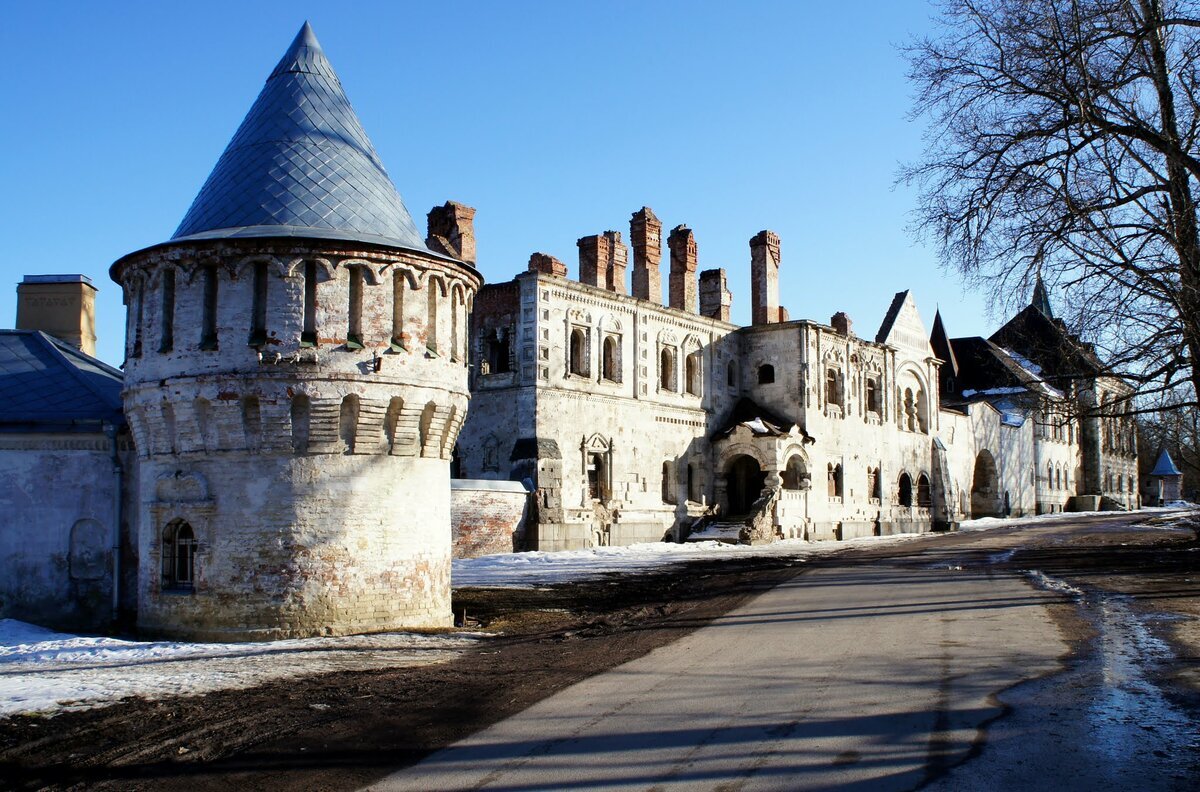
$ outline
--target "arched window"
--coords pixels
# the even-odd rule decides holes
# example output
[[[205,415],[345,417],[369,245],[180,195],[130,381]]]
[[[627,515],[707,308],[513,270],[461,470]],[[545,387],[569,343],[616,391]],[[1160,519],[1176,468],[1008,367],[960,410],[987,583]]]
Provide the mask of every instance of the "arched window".
[[[669,347],[663,347],[660,353],[660,390],[669,391],[676,391],[676,375],[675,354],[673,349]]]
[[[584,330],[580,328],[573,328],[570,334],[570,354],[569,369],[572,374],[588,377],[589,369],[586,353],[586,336]]]
[[[161,324],[160,330],[161,334],[160,352],[170,352],[173,348],[173,333],[175,306],[176,273],[174,268],[166,268],[162,274],[161,314],[160,318]]]
[[[267,300],[269,271],[267,262],[260,262],[253,263],[252,304],[251,326],[248,343],[253,346],[258,346],[264,344],[267,338]]]
[[[841,390],[839,386],[839,377],[836,369],[829,368],[826,373],[826,399],[828,404],[842,406]]]
[[[866,400],[866,412],[880,414],[879,395],[879,386],[878,381],[874,378],[867,378],[866,383],[865,402]]]
[[[613,382],[621,382],[621,376],[618,355],[618,342],[616,336],[609,335],[605,337],[602,348],[602,375],[604,379]]]
[[[830,498],[840,498],[843,494],[843,474],[841,464],[835,464],[831,463],[827,466],[828,486],[828,493]]]
[[[918,475],[917,484],[917,506],[924,508],[929,508],[932,504],[930,485],[930,480],[926,474],[922,473]]]
[[[309,440],[309,430],[311,410],[311,403],[309,397],[302,393],[297,393],[292,399],[290,407],[291,429],[293,451],[298,454],[307,452]]]
[[[701,350],[696,350],[685,357],[685,379],[687,392],[692,395],[701,396]]]
[[[339,436],[344,454],[354,454],[358,426],[359,412],[359,399],[357,395],[349,394],[343,398],[340,408],[339,419]]]
[[[406,293],[407,277],[405,272],[400,270],[394,270],[392,274],[393,282],[393,302],[391,343],[393,347],[405,348],[404,339],[405,297]]]
[[[363,343],[362,321],[363,305],[364,273],[360,266],[350,266],[348,270],[347,346],[362,347]]]
[[[187,522],[178,519],[172,521],[163,529],[162,540],[162,588],[166,590],[194,590],[196,542],[193,529]]]
[[[317,262],[307,260],[304,264],[303,304],[303,321],[301,339],[301,346],[316,346],[318,342],[316,322],[317,296]]]
[[[668,504],[675,504],[673,480],[673,464],[669,461],[664,461],[662,467],[662,502]]]
[[[1047,489],[1054,489],[1054,468],[1053,464],[1048,462],[1047,465]]]
[[[426,348],[435,354],[439,352],[438,321],[438,298],[439,282],[435,279],[429,278],[426,283],[427,296],[426,315]]]
[[[205,265],[202,270],[202,313],[200,350],[213,351],[218,349],[217,313],[218,307],[218,270],[216,265]]]
[[[771,384],[775,382],[775,373],[773,365],[769,364],[762,364],[758,370],[758,380],[759,384]]]
[[[802,459],[799,454],[794,454],[788,459],[784,470],[782,473],[782,485],[785,490],[797,490],[806,489],[805,483],[808,476],[806,468]]]
[[[898,481],[897,498],[900,506],[911,507],[913,502],[912,483],[910,476],[906,473],[902,473]]]

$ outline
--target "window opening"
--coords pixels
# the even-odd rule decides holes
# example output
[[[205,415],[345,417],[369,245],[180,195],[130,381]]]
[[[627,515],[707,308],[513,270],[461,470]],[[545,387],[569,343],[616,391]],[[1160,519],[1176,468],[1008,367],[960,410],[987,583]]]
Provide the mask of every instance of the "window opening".
[[[348,269],[349,286],[348,293],[347,336],[347,347],[356,348],[362,348],[362,319],[364,278],[362,268],[357,266],[353,266]]]
[[[687,392],[692,395],[701,396],[701,352],[698,350],[687,355],[685,362],[685,372]]]
[[[570,334],[570,354],[569,369],[572,374],[583,376],[588,376],[588,369],[586,357],[586,339],[584,331],[579,328],[573,328]]]
[[[487,368],[483,373],[499,374],[511,372],[511,366],[510,360],[511,350],[510,338],[506,328],[485,331],[483,343],[484,358]]]
[[[218,300],[218,273],[216,265],[206,265],[203,269],[203,305],[202,328],[200,348],[207,351],[218,350],[217,314]]]
[[[607,473],[605,456],[604,452],[590,452],[587,456],[587,472],[589,492],[589,497],[594,500],[608,501],[607,482]]]
[[[675,358],[674,351],[668,347],[664,347],[660,353],[660,390],[669,391],[675,391],[676,387],[675,378],[676,374],[675,369]]]
[[[317,295],[317,262],[307,260],[304,264],[303,315],[303,323],[301,337],[301,345],[316,346],[318,342],[316,323]]]
[[[926,474],[922,473],[918,475],[917,484],[917,506],[924,508],[928,508],[932,505],[930,481]]]
[[[195,572],[195,557],[197,544],[192,527],[188,523],[181,520],[175,520],[168,524],[163,530],[163,548],[162,559],[163,563],[162,586],[164,590],[178,590],[189,591],[194,590]]]
[[[406,274],[402,271],[396,270],[393,274],[393,301],[392,324],[391,343],[394,348],[404,349],[404,307]]]
[[[906,473],[902,473],[899,478],[898,485],[898,499],[899,505],[906,507],[911,507],[913,502],[912,483],[910,476]]]
[[[760,365],[758,372],[758,380],[759,384],[771,384],[775,382],[775,373],[773,365],[769,364]]]
[[[170,352],[173,348],[173,332],[175,301],[176,275],[174,268],[166,268],[162,274],[161,330],[160,352]]]
[[[133,344],[132,357],[137,358],[141,357],[143,344],[143,331],[145,287],[144,281],[137,282],[135,301],[134,340]]]
[[[254,266],[253,279],[252,316],[251,330],[248,343],[255,346],[264,344],[267,338],[267,301],[268,279],[268,266],[266,262],[256,262]]]
[[[602,375],[604,379],[613,382],[620,382],[620,375],[617,358],[618,348],[616,336],[609,336],[605,338],[602,350]]]

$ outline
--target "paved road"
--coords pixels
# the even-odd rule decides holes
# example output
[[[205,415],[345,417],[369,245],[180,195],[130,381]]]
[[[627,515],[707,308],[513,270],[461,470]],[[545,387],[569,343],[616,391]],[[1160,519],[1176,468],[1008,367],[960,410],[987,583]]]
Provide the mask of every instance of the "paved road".
[[[1071,778],[1050,780],[1044,773],[1054,758],[1053,740],[1047,741],[1040,718],[1005,718],[996,694],[1011,686],[1058,670],[1066,646],[1044,605],[1056,597],[1032,586],[1024,576],[958,568],[952,559],[930,557],[929,563],[850,565],[814,570],[762,595],[710,625],[640,659],[584,681],[377,784],[379,790],[723,789],[911,789],[931,782],[952,789],[956,780],[990,786],[1001,779],[970,775],[992,749],[984,746],[1003,725],[1003,746],[1041,745],[1024,781],[1036,787],[1072,788]],[[989,772],[1013,763],[1001,755]]]

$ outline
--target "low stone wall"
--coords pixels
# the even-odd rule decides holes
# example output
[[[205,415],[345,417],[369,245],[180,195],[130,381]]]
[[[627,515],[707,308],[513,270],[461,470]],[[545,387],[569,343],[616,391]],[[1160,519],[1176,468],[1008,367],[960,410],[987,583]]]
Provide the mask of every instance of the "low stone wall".
[[[452,554],[454,558],[471,558],[494,553],[507,553],[524,548],[525,519],[530,494],[521,483],[501,480],[451,479],[451,494]]]

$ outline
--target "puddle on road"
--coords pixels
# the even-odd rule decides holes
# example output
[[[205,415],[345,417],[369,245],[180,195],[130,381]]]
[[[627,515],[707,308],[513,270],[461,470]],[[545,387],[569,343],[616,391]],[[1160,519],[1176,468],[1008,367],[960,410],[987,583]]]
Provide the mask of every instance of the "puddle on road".
[[[1169,645],[1153,633],[1151,622],[1170,620],[1172,616],[1143,616],[1134,610],[1130,596],[1096,591],[1086,591],[1035,570],[1026,574],[1040,587],[1067,594],[1081,603],[1080,612],[1098,631],[1093,650],[1059,682],[1079,689],[1088,699],[1083,710],[1089,733],[1088,750],[1106,766],[1108,777],[1136,782],[1144,788],[1171,788],[1195,772],[1200,761],[1200,729],[1186,712],[1171,702],[1152,678],[1176,656]]]

